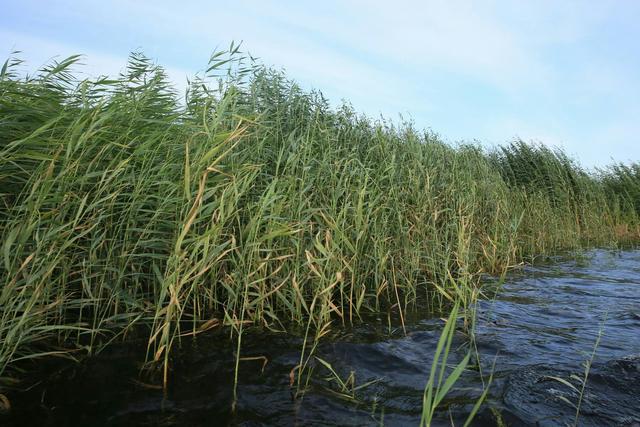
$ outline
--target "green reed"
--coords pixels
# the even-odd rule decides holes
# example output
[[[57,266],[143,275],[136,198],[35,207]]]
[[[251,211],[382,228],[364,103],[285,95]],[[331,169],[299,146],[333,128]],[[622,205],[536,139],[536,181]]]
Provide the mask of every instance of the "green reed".
[[[160,67],[136,52],[120,76],[81,80],[73,70],[79,56],[52,63],[33,74],[22,75],[20,61],[11,57],[0,71],[0,384],[19,376],[28,359],[54,355],[70,357],[95,352],[112,341],[124,339],[134,330],[148,333],[149,360],[161,363],[166,384],[172,349],[184,338],[222,324],[239,337],[249,324],[282,331],[293,325],[306,326],[308,336],[322,336],[328,327],[356,322],[364,311],[398,310],[400,315],[422,303],[441,308],[458,301],[462,310],[472,303],[481,273],[499,274],[529,256],[589,245],[607,245],[638,238],[637,172],[632,185],[626,178],[638,166],[620,166],[594,175],[560,152],[519,142],[490,153],[475,145],[448,146],[432,133],[417,130],[410,124],[370,120],[346,106],[332,108],[320,92],[303,90],[281,73],[255,63],[236,47],[213,55],[206,71],[193,78],[184,99],[179,98]]]

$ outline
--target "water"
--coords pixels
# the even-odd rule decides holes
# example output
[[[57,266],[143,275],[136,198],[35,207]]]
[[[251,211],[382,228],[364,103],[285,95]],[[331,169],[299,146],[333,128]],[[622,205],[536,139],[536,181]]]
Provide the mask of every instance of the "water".
[[[406,333],[384,315],[353,328],[339,329],[317,349],[316,355],[330,363],[343,380],[353,371],[356,386],[375,379],[379,381],[356,392],[353,400],[337,394],[335,381],[327,381],[328,370],[317,364],[304,399],[294,399],[290,381],[291,369],[299,363],[302,340],[285,334],[252,333],[244,336],[243,357],[260,357],[265,359],[243,360],[241,364],[236,413],[231,414],[234,350],[227,338],[215,333],[184,346],[177,355],[171,375],[171,386],[167,394],[138,382],[142,344],[113,347],[103,354],[80,365],[58,364],[45,368],[47,375],[42,382],[12,398],[14,409],[10,417],[0,418],[0,422],[10,426],[27,425],[121,426],[274,425],[417,425],[420,419],[422,393],[429,373],[433,353],[443,324],[440,319],[414,319],[409,322]],[[561,373],[581,372],[583,363],[593,349],[600,330],[602,336],[593,364],[598,364],[640,352],[640,251],[597,251],[588,252],[584,258],[530,267],[512,275],[494,299],[480,302],[476,339],[480,367],[486,378],[495,362],[495,372],[488,399],[475,425],[495,425],[494,409],[511,425],[555,425],[525,418],[526,411],[508,398],[510,379],[527,369],[558,369]],[[438,413],[437,424],[450,425],[450,420],[460,423],[482,390],[481,376],[477,369],[467,371],[445,403],[448,409]],[[466,336],[458,331],[451,360],[453,364],[466,354]],[[544,410],[551,404],[536,402]]]

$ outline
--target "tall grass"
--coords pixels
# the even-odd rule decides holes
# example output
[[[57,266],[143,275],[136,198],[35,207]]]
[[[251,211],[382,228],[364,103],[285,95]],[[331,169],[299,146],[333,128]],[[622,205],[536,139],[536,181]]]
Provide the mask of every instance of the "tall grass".
[[[469,302],[481,273],[498,274],[527,256],[587,245],[615,244],[621,237],[637,237],[638,211],[634,191],[615,168],[598,176],[586,172],[560,152],[519,142],[492,153],[471,145],[451,146],[409,124],[375,121],[359,115],[346,105],[334,110],[319,92],[304,91],[282,74],[250,61],[235,47],[213,55],[206,71],[192,80],[184,100],[179,99],[161,68],[139,53],[133,53],[121,76],[79,80],[73,70],[79,56],[52,63],[32,75],[22,76],[19,60],[10,57],[0,74],[0,376],[7,382],[31,358],[52,354],[71,355],[72,348],[92,352],[117,339],[125,339],[134,328],[148,332],[149,360],[161,362],[166,382],[172,349],[182,338],[222,324],[239,335],[248,324],[282,331],[293,324],[308,325],[313,331],[326,331],[328,325],[354,323],[363,312],[397,309],[401,314],[421,303],[437,306],[456,301]]]
[[[620,164],[615,164],[600,172],[600,178],[610,198],[617,199],[621,205],[623,209],[630,211],[640,212],[640,164],[636,163],[630,165]]]

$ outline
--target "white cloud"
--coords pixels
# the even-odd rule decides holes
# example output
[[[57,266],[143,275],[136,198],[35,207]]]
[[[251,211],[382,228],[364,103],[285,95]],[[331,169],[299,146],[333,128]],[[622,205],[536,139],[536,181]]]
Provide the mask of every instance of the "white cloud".
[[[97,77],[101,75],[107,75],[114,76],[120,73],[126,65],[128,53],[124,52],[120,56],[98,51],[87,51],[76,46],[10,31],[0,30],[0,39],[6,42],[1,46],[4,57],[8,57],[13,51],[19,51],[18,57],[26,62],[25,67],[27,72],[32,72],[54,60],[61,60],[74,54],[82,54],[83,57],[76,66],[78,73],[87,77]],[[161,63],[169,79],[173,82],[177,90],[184,91],[186,87],[186,79],[195,73],[176,67],[166,67]]]
[[[624,138],[634,138],[633,119],[612,118],[612,110],[622,112],[638,106],[639,88],[635,50],[622,58],[609,56],[609,46],[593,48],[593,41],[600,41],[631,13],[632,5],[606,0],[587,4],[580,0],[515,2],[503,0],[468,1],[462,0],[316,2],[239,1],[223,4],[204,1],[183,2],[114,0],[109,2],[95,1],[51,0],[46,11],[34,10],[41,20],[82,22],[94,33],[92,40],[104,39],[103,45],[84,49],[84,40],[57,42],[17,33],[0,32],[1,48],[12,39],[30,56],[42,61],[53,54],[87,53],[88,70],[113,73],[123,66],[128,51],[139,47],[166,67],[174,82],[184,82],[184,77],[204,68],[209,55],[216,46],[225,46],[232,40],[244,40],[244,46],[268,64],[285,67],[289,75],[309,87],[321,89],[336,103],[341,97],[352,101],[357,109],[376,116],[379,112],[394,117],[397,112],[413,112],[420,126],[432,126],[435,131],[458,138],[469,136],[500,143],[518,136],[564,147],[571,152],[582,152],[586,163],[599,161],[594,149],[585,147],[586,142],[621,157]],[[594,137],[608,139],[615,133],[617,143],[603,148]],[[598,108],[611,109],[598,114]]]

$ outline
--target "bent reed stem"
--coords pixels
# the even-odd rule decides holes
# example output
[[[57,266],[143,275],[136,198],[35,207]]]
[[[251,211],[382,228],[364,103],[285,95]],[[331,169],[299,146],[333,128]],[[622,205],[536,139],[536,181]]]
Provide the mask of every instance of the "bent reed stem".
[[[20,375],[18,365],[30,359],[61,354],[59,346],[93,352],[135,327],[148,334],[148,360],[162,363],[166,387],[173,348],[184,338],[222,324],[239,336],[248,324],[281,331],[291,325],[309,326],[323,335],[333,320],[352,323],[367,311],[397,310],[400,314],[423,303],[438,307],[460,301],[462,310],[474,297],[481,274],[499,274],[529,256],[586,246],[622,244],[639,240],[638,164],[589,173],[560,151],[519,141],[493,151],[469,144],[447,145],[434,133],[416,130],[411,123],[374,120],[357,114],[348,104],[334,109],[320,92],[303,90],[281,72],[256,63],[232,44],[229,50],[214,53],[205,72],[193,78],[182,101],[161,68],[139,52],[131,53],[126,69],[116,78],[79,79],[72,69],[80,59],[77,55],[45,66],[34,74],[22,75],[15,55],[6,62],[0,74],[0,384]]]

